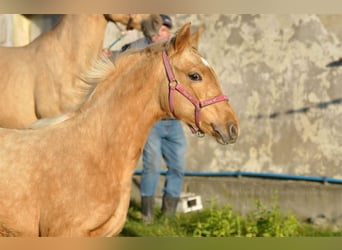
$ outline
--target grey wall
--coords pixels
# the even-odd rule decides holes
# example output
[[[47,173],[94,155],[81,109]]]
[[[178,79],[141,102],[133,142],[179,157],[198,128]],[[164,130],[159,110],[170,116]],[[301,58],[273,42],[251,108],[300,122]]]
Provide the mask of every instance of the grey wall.
[[[13,29],[13,24],[12,19],[10,14],[1,14],[0,17],[0,45],[3,46],[11,46],[11,33]]]
[[[296,15],[182,15],[173,15],[177,27],[190,20],[194,25],[206,24],[199,50],[215,69],[225,92],[229,97],[240,118],[241,126],[241,136],[234,146],[220,146],[211,138],[198,139],[186,133],[190,144],[187,155],[188,169],[195,171],[247,171],[326,176],[342,178],[342,68],[327,68],[326,64],[342,56],[341,46],[342,32],[342,16]]]
[[[22,15],[16,14],[16,16],[20,16],[24,19],[26,19],[31,23],[27,29],[22,27],[15,27],[23,25],[23,20],[15,20],[14,15],[12,14],[0,14],[0,46],[18,46],[14,43],[13,38],[14,32],[22,32],[22,37],[28,37],[30,41],[34,40],[35,38],[43,32],[48,30],[52,27],[58,22],[61,15],[55,14],[48,14],[44,15],[34,14],[30,14]],[[24,43],[20,45],[25,45]]]

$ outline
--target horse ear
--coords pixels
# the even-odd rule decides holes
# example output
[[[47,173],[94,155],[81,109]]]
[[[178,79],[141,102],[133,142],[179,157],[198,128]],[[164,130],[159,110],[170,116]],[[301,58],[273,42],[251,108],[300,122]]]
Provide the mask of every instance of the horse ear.
[[[174,47],[175,45],[175,50],[178,52],[182,51],[188,44],[189,46],[190,38],[190,30],[191,22],[187,23],[180,28],[176,35],[175,40]]]
[[[199,38],[201,35],[203,31],[205,26],[204,25],[203,23],[198,29],[196,32],[191,35],[191,43],[192,47],[196,48],[196,49],[198,48]]]

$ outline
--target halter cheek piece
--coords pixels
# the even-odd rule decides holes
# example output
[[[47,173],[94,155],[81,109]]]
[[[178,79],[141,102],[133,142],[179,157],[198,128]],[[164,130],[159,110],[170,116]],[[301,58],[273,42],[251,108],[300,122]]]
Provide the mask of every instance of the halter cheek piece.
[[[208,100],[203,101],[199,101],[194,97],[187,91],[182,87],[175,77],[170,64],[166,50],[163,50],[162,57],[165,69],[169,82],[169,108],[174,117],[177,118],[174,108],[174,94],[176,90],[185,97],[194,105],[195,109],[195,120],[196,128],[190,124],[188,124],[193,134],[195,134],[200,137],[203,137],[204,135],[200,128],[200,113],[201,109],[212,104],[223,101],[229,101],[227,96],[223,95],[218,96]]]

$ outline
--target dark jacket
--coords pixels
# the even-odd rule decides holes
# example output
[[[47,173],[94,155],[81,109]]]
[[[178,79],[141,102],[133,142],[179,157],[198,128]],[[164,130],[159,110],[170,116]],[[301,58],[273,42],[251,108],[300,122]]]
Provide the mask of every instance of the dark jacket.
[[[144,37],[130,43],[126,44],[123,46],[122,46],[121,50],[119,50],[111,51],[111,55],[109,58],[110,60],[114,62],[116,57],[121,53],[129,49],[142,49],[146,47],[150,44],[152,43],[151,39],[147,37]]]
[[[153,42],[151,40],[149,37],[144,37],[130,43],[126,44],[121,48],[121,52],[123,52],[127,50],[128,49],[141,49],[146,47]]]

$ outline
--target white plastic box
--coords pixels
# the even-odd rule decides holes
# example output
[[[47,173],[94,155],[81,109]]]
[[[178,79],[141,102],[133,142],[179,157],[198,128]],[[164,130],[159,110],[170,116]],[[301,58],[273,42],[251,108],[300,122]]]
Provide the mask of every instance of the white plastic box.
[[[193,211],[201,210],[203,207],[202,203],[201,196],[193,194],[194,193],[182,193],[179,200],[177,208],[177,212],[181,212],[185,213]]]

